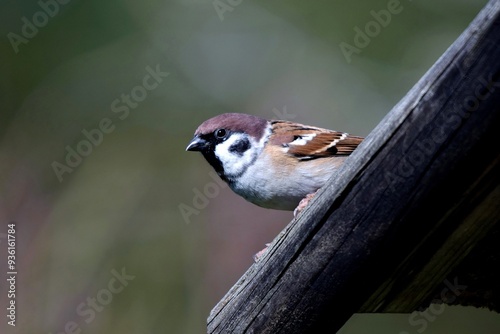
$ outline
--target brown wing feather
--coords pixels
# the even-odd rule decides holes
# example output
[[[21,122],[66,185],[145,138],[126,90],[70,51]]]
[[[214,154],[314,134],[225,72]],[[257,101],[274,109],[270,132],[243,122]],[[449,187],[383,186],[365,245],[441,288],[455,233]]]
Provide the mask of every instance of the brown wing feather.
[[[350,155],[354,150],[362,141],[363,137],[352,136],[346,133],[315,127],[284,121],[272,121],[274,134],[272,144],[288,148],[288,153],[304,159],[310,159],[322,157],[326,157],[336,155]]]

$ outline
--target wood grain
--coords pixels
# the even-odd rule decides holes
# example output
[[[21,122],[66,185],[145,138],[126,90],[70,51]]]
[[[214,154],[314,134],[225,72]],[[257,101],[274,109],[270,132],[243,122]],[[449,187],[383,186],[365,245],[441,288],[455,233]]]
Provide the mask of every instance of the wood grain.
[[[212,311],[208,319],[208,333],[309,333],[326,326],[331,333],[336,332],[355,312],[410,312],[436,299],[457,270],[499,223],[500,148],[498,137],[500,126],[500,1],[490,1],[465,31],[410,91],[385,117],[296,220],[292,221],[275,240],[264,257],[250,268]],[[443,298],[442,302],[461,303],[458,294],[455,299]]]

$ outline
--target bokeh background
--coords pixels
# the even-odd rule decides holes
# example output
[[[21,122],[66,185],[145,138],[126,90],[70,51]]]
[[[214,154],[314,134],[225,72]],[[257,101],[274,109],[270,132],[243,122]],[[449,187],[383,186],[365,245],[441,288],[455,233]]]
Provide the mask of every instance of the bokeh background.
[[[136,1],[58,0],[24,1],[0,0],[0,277],[6,276],[6,246],[7,224],[15,221],[17,242],[16,327],[7,325],[7,280],[0,279],[0,333],[160,333],[204,333],[209,311],[252,263],[252,256],[275,237],[291,219],[291,213],[266,210],[245,202],[217,182],[201,155],[183,151],[199,122],[222,112],[246,112],[269,118],[282,118],[366,136],[461,33],[487,1],[474,0],[400,1],[397,12],[349,58],[340,49],[341,42],[355,46],[355,29],[375,20],[371,11],[385,10],[399,1],[292,1],[206,0]],[[425,322],[411,323],[409,315],[355,315],[342,329],[341,333],[500,333],[500,315],[484,310],[449,306],[420,317]],[[88,134],[93,134],[94,144],[86,144]],[[84,152],[79,159],[72,150]]]

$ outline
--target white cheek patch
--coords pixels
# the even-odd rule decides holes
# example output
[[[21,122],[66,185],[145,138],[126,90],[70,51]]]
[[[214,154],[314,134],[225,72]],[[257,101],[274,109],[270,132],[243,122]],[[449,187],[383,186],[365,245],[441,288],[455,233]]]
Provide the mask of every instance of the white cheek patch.
[[[225,174],[229,177],[233,176],[240,175],[251,165],[259,152],[257,143],[246,135],[241,133],[234,133],[225,141],[217,145],[215,149],[215,154],[221,162],[223,166]],[[234,145],[243,140],[249,140],[250,144],[250,148],[243,153],[231,152],[230,148]]]
[[[244,133],[234,133],[225,141],[216,145],[214,153],[222,164],[226,178],[238,177],[244,174],[247,169],[252,165],[253,165],[258,156],[262,151],[265,144],[271,132],[271,127],[269,124],[264,134],[258,142],[252,137]],[[244,141],[247,139],[250,144],[249,148],[246,151],[242,152],[231,151],[231,147],[238,144],[238,142]]]

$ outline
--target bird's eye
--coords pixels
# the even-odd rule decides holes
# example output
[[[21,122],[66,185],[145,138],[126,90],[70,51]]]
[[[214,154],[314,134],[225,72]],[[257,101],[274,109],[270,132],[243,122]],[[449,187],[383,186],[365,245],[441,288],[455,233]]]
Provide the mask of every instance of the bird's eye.
[[[215,136],[218,138],[224,138],[226,136],[227,132],[225,129],[217,129],[215,132]]]

